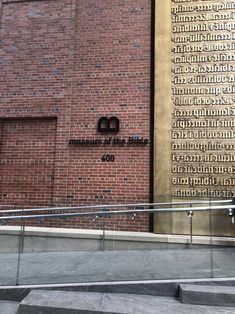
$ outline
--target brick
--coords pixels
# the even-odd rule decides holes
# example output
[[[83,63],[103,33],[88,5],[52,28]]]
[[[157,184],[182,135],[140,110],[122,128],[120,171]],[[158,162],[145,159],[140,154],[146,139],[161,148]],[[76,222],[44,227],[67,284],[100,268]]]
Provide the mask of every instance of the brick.
[[[75,147],[68,144],[69,140],[75,138],[89,138],[108,139],[111,135],[102,135],[97,132],[97,121],[102,116],[118,116],[120,120],[120,132],[116,136],[127,139],[136,134],[141,137],[150,138],[150,108],[151,0],[116,1],[78,0],[20,1],[0,0],[2,45],[0,60],[1,83],[0,114],[0,137],[3,149],[0,153],[0,205],[33,206],[70,206],[86,204],[105,204],[149,202],[149,193],[150,146],[130,146],[117,147],[107,146],[89,147]],[[134,221],[126,217],[107,218],[109,229],[147,231],[149,227],[148,215],[141,215]],[[42,225],[53,226],[100,228],[99,223],[85,219],[60,220],[48,220]],[[106,154],[115,155],[115,163],[102,162],[101,157]],[[28,129],[19,129],[27,124]],[[15,126],[19,130],[14,133]]]

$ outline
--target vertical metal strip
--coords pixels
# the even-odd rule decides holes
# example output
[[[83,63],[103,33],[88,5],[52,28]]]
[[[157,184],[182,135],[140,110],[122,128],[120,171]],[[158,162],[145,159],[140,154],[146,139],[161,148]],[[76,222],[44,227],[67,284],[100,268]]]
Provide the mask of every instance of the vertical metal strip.
[[[25,221],[23,218],[21,221],[21,226],[19,234],[19,238],[18,255],[17,262],[16,279],[16,285],[19,285],[20,283],[20,273],[21,255],[23,254],[24,250],[24,245],[25,227]],[[22,209],[22,217],[24,214],[24,209]]]
[[[150,148],[149,152],[150,156],[149,161],[150,159],[149,170],[149,203],[153,203],[154,201],[154,104],[154,100],[155,78],[155,1],[157,0],[151,0],[151,36],[150,67],[150,118]],[[149,214],[149,232],[153,232],[154,228],[154,216],[153,214]]]

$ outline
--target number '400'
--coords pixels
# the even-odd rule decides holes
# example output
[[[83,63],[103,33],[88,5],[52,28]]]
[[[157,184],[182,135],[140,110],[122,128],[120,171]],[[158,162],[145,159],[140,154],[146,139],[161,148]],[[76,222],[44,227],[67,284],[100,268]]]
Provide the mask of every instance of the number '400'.
[[[103,162],[114,162],[115,160],[115,156],[113,155],[103,155],[101,159]]]

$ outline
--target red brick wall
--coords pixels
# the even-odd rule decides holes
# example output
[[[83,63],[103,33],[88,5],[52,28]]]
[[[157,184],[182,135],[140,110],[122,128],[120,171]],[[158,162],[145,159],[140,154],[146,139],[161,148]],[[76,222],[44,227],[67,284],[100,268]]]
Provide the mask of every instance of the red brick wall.
[[[113,135],[101,135],[97,130],[98,119],[102,116],[117,116],[120,120],[120,131],[116,136],[127,139],[133,135],[150,139],[150,69],[151,23],[151,0],[81,0],[15,1],[3,0],[1,11],[1,19],[2,49],[0,53],[1,92],[0,99],[0,120],[5,121],[6,118],[31,118],[32,126],[36,118],[57,118],[56,136],[47,141],[55,148],[53,160],[54,169],[53,186],[48,188],[48,197],[54,205],[132,203],[149,201],[150,145],[144,146],[76,146],[68,144],[70,139],[88,139],[99,138],[104,140]],[[148,231],[149,225],[149,216],[138,216],[134,222],[128,217],[109,219],[105,223],[110,229]],[[88,219],[62,223],[67,226],[78,226],[86,228],[98,227],[100,223],[93,223]],[[40,193],[34,193],[28,201],[27,197],[22,200],[27,204],[44,205]],[[100,159],[107,153],[115,156],[115,162],[104,162]],[[48,160],[48,152],[43,145],[40,158]],[[5,182],[5,186],[1,186],[0,196],[10,189],[9,183]],[[12,134],[4,135],[4,141],[11,141]],[[45,168],[42,177],[46,178],[51,170]],[[8,202],[17,204],[20,200],[8,198]],[[22,160],[30,157],[25,150],[22,154]],[[18,169],[14,175],[20,177],[23,173]],[[25,186],[25,196],[29,188]],[[35,135],[36,142],[41,139]],[[25,137],[22,132],[19,137]],[[0,150],[0,160],[3,155]]]
[[[42,205],[51,205],[53,200],[54,161],[55,151],[56,119],[10,119],[0,121],[1,131],[1,151],[0,174],[0,204],[12,204],[33,206],[36,202]]]

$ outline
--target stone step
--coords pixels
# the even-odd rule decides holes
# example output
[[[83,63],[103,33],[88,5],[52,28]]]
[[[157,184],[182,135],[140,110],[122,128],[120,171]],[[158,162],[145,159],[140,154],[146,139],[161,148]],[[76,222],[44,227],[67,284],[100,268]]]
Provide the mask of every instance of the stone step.
[[[195,304],[205,305],[224,306],[231,306],[235,307],[235,286],[210,285],[205,285],[179,284],[179,299],[182,303]]]
[[[19,303],[17,302],[8,301],[4,301],[0,300],[0,314],[16,314],[18,313]]]
[[[19,314],[100,314],[164,314],[173,314],[177,313],[184,314],[197,314],[201,313],[214,314],[234,314],[234,308],[222,307],[191,305],[193,304],[181,304],[176,298],[170,297],[164,297],[145,295],[122,294],[118,293],[71,292],[65,291],[41,290],[32,290],[29,294],[20,304],[19,309]]]
[[[143,296],[119,294],[93,293],[89,292],[78,292],[58,291],[36,290],[32,290],[29,294],[20,304],[19,309],[19,314],[38,314],[40,310],[40,314],[90,314],[100,314],[102,313],[109,314],[141,313],[137,311],[133,311],[130,307],[136,306],[146,313],[155,313],[146,311],[146,307],[149,305],[146,301],[150,296]]]

